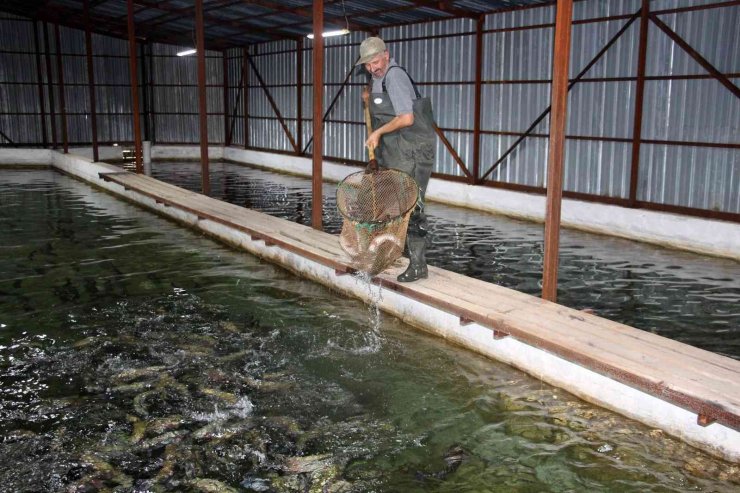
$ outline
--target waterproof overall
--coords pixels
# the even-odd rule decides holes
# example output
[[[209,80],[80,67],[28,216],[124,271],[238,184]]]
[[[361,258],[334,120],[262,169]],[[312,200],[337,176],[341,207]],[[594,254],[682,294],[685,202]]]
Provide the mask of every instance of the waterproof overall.
[[[407,236],[407,245],[411,262],[423,263],[424,277],[426,277],[426,264],[425,253],[428,239],[427,235],[428,229],[426,216],[424,212],[424,199],[427,186],[434,164],[435,145],[436,141],[432,108],[429,98],[422,97],[413,80],[409,77],[417,97],[413,102],[414,124],[383,135],[375,154],[379,164],[385,167],[401,170],[414,178],[420,189],[420,199],[410,218]],[[373,128],[377,129],[394,119],[396,115],[385,85],[385,77],[382,84],[383,93],[371,93],[369,99],[369,107]],[[399,69],[406,70],[394,64],[387,70]]]

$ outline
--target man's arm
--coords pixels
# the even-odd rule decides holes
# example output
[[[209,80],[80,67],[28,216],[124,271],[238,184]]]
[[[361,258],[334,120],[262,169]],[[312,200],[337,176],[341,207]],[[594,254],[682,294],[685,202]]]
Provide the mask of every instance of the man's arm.
[[[378,146],[379,141],[382,135],[413,125],[414,121],[414,117],[413,113],[405,113],[407,114],[402,114],[395,117],[390,121],[378,129],[376,129],[371,133],[366,142],[366,146],[370,148],[374,148]]]

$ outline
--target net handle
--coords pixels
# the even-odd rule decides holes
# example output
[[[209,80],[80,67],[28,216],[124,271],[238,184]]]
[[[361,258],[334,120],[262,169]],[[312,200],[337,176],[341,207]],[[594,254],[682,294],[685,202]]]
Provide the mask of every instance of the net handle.
[[[368,138],[372,131],[372,125],[370,116],[369,105],[367,100],[364,105],[364,116],[368,134]],[[368,153],[370,161],[375,160],[375,152],[374,147],[368,145]]]

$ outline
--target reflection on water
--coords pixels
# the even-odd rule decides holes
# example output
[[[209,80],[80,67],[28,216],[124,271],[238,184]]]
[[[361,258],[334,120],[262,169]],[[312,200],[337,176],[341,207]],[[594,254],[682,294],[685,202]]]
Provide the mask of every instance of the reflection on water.
[[[644,426],[592,406],[513,369],[444,344],[379,313],[370,314],[364,306],[250,256],[230,249],[50,171],[19,172],[1,171],[0,196],[0,491],[196,491],[348,492],[581,491],[732,491],[740,485],[740,470]]]
[[[590,308],[598,315],[734,358],[740,358],[740,264],[730,260],[702,256],[605,236],[564,229],[561,233],[558,302],[577,309]],[[538,296],[541,292],[543,248],[543,225],[458,208],[430,203],[428,209],[434,239],[428,255],[429,264]],[[311,183],[307,179],[268,172],[228,163],[213,163],[211,176],[212,196],[230,202],[308,225],[311,221]],[[198,163],[168,163],[155,163],[153,177],[196,191],[201,190]],[[336,209],[334,185],[325,184],[323,211],[326,231],[337,235],[341,228],[341,219]]]

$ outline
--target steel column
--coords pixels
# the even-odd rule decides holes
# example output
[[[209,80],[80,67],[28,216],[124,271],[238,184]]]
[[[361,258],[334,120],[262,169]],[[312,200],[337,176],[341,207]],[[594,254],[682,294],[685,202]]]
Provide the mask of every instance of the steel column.
[[[59,26],[58,22],[55,26],[55,39],[56,49],[57,67],[59,86],[60,109],[61,115],[62,137],[63,147],[63,151],[66,155],[69,151],[67,122],[64,77],[63,65],[61,49],[61,40]]]
[[[198,93],[199,109],[200,137],[202,193],[206,195],[210,194],[210,183],[208,153],[207,103],[206,96],[206,69],[204,28],[203,15],[203,0],[195,0],[196,39],[197,61]]]
[[[97,132],[97,120],[96,105],[95,88],[94,65],[92,47],[89,0],[83,0],[83,4],[85,21],[85,37],[86,53],[90,110],[92,139],[93,155],[93,162],[99,161],[98,137]]]
[[[245,150],[249,145],[248,110],[249,112],[249,89],[247,69],[248,47],[243,47],[243,57],[242,72],[244,97],[243,100],[243,108],[244,118],[243,120],[244,146]]]
[[[48,148],[48,140],[46,124],[46,111],[43,86],[43,78],[41,60],[39,43],[38,38],[38,28],[37,23],[35,20],[33,23],[34,46],[35,52],[35,59],[37,71],[37,85],[40,109],[42,136],[43,146]]]
[[[322,182],[323,126],[322,112],[323,106],[323,80],[324,58],[323,27],[324,21],[323,0],[313,0],[313,33],[314,33],[312,58],[313,76],[313,134],[314,140],[313,144],[312,177],[312,227],[318,230],[322,230]]]
[[[134,143],[135,168],[137,173],[143,173],[142,154],[142,144],[140,123],[139,100],[137,48],[136,44],[134,16],[133,0],[127,0],[127,7],[128,17],[127,21],[129,50],[129,60],[131,84],[132,104],[132,119]]]
[[[229,97],[228,93],[229,89],[229,75],[228,62],[226,50],[222,51],[223,90],[223,102],[224,124],[224,145],[229,147],[231,135],[228,131],[229,127],[229,117],[228,113],[229,101]]]
[[[647,46],[649,26],[649,0],[642,0],[638,54],[637,76],[635,98],[635,111],[633,128],[632,145],[631,167],[629,191],[629,203],[633,207],[637,199],[637,192],[639,173],[639,167],[641,144],[641,132],[643,115],[644,93],[647,52]]]
[[[49,40],[48,25],[44,21],[43,26],[44,45],[45,53],[45,63],[47,76],[48,90],[48,97],[50,109],[50,117],[51,129],[52,145],[53,149],[57,147],[56,118],[54,96],[50,50]]]
[[[303,37],[296,39],[296,86],[297,112],[296,133],[297,147],[303,150],[301,154],[305,154],[305,149],[303,149],[303,128],[302,121],[303,117],[302,113],[303,97],[303,55]]]
[[[245,69],[244,64],[245,60],[243,60],[242,66],[240,72],[240,77],[238,81],[236,86],[237,90],[237,94],[234,103],[233,109],[231,110],[231,114],[228,131],[227,142],[231,145],[233,138],[233,133],[236,121],[237,114],[243,91],[244,82],[243,79],[245,75]]]
[[[140,55],[139,59],[141,67],[142,91],[143,134],[144,140],[151,141],[150,120],[150,110],[149,93],[150,89],[149,78],[149,74],[147,70],[146,45],[142,43],[140,46]]]
[[[475,55],[476,59],[475,74],[474,97],[474,119],[473,142],[473,172],[469,183],[474,184],[477,182],[480,171],[481,125],[482,80],[483,52],[483,29],[485,21],[485,16],[481,15],[477,20],[476,27],[476,48]]]
[[[565,130],[567,122],[568,76],[570,52],[572,13],[572,0],[558,0],[557,4],[552,83],[550,132],[548,165],[547,202],[545,226],[545,235],[542,298],[555,302],[557,297],[557,284],[559,253],[559,242],[562,190],[562,184],[565,138]]]

